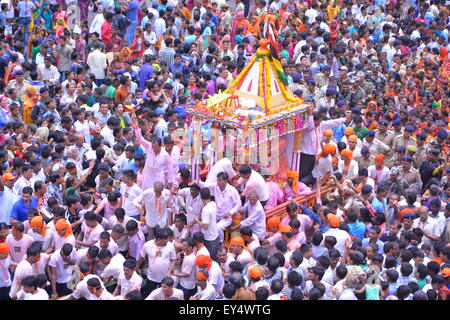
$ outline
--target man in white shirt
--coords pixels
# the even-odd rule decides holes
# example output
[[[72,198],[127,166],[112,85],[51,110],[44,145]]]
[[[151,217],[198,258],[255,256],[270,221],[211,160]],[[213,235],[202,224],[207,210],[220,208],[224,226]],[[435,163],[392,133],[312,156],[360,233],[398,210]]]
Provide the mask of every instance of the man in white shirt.
[[[67,287],[67,283],[71,280],[73,272],[73,267],[75,264],[77,257],[77,252],[74,247],[70,244],[66,242],[61,249],[54,252],[51,257],[48,264],[50,269],[50,277],[52,289],[52,298],[55,298],[71,294],[71,290]]]
[[[17,200],[19,199],[13,189],[14,181],[16,177],[9,173],[4,173],[0,180],[0,208],[2,208],[2,212],[0,214],[0,222],[8,224],[10,223],[10,217],[12,209]]]
[[[115,142],[113,131],[114,128],[119,127],[120,124],[118,119],[115,117],[110,117],[107,121],[106,126],[104,126],[100,132],[100,136],[101,135],[105,138],[105,142],[112,148],[114,146]]]
[[[87,62],[86,62],[90,69],[90,73],[91,71],[95,76],[96,81],[98,85],[102,84],[105,78],[105,71],[107,67],[107,65],[106,54],[100,51],[101,46],[98,42],[94,46],[94,51],[90,53],[89,54],[87,58]]]
[[[419,218],[414,219],[413,228],[420,228],[424,232],[423,243],[431,246],[432,248],[434,245],[434,241],[439,239],[440,235],[437,230],[436,219],[429,215],[429,209],[426,205],[419,208]]]
[[[27,276],[22,280],[22,284],[23,288],[19,294],[18,293],[19,300],[48,300],[49,296],[47,292],[43,289],[39,288],[37,278],[34,276]]]
[[[208,281],[209,277],[209,275],[208,271],[202,269],[202,270],[197,271],[196,275],[197,293],[189,299],[192,300],[215,300],[216,296],[216,291],[213,285]]]
[[[269,189],[263,177],[257,172],[253,170],[248,165],[244,165],[240,167],[239,171],[241,178],[236,182],[240,185],[245,185],[245,186],[240,196],[247,197],[250,190],[254,190],[258,196],[260,202],[263,207],[265,206],[269,198]]]
[[[161,39],[159,38],[162,37],[163,34],[166,29],[166,24],[164,14],[163,15],[157,18],[154,23],[154,30],[156,34],[157,39]],[[161,13],[165,11],[160,11]]]
[[[202,209],[201,218],[196,217],[195,220],[200,226],[205,239],[204,244],[208,250],[212,258],[216,258],[216,252],[220,244],[220,240],[217,223],[217,207],[216,203],[211,200],[210,190],[207,188],[203,188],[200,193],[200,195],[204,205],[204,208]]]
[[[92,212],[88,212],[83,216],[84,221],[81,227],[81,231],[76,242],[76,248],[87,248],[95,244],[99,240],[100,236],[104,229],[98,221],[98,218],[96,214]]]
[[[308,175],[313,169],[316,161],[316,156],[318,153],[324,130],[331,129],[349,121],[347,118],[342,118],[324,121],[322,121],[322,115],[317,112],[313,113],[313,109],[308,110],[307,126],[303,131],[301,145],[300,168],[292,168],[300,172],[300,179],[302,179]]]
[[[50,87],[54,86],[58,83],[60,78],[60,74],[56,66],[52,65],[50,57],[45,57],[43,63],[37,65],[38,79],[38,80],[42,81],[48,85]]]
[[[98,13],[93,19],[89,29],[89,33],[91,34],[95,32],[98,36],[100,40],[101,38],[101,28],[105,20],[105,17],[106,11],[103,13]]]
[[[236,174],[235,170],[233,169],[233,165],[231,161],[227,158],[222,158],[222,159],[216,162],[211,168],[208,173],[205,183],[207,185],[212,185],[216,184],[217,180],[217,177],[219,173],[223,172],[227,173],[230,180],[234,178]]]
[[[146,257],[148,260],[147,278],[148,282],[147,285],[144,289],[143,296],[147,296],[159,286],[164,277],[170,277],[175,267],[176,256],[176,252],[172,243],[168,241],[169,233],[164,229],[156,231],[155,238],[156,239],[146,242],[142,248],[137,264],[138,270]]]
[[[178,214],[178,209],[174,202],[170,191],[164,188],[164,182],[156,181],[152,188],[147,189],[133,200],[133,202],[142,217],[144,217],[148,228],[150,228],[150,233],[154,232],[156,227],[164,228],[171,224],[171,219],[173,213]],[[171,211],[169,216],[169,207]]]
[[[92,278],[87,281],[87,287],[91,295],[89,296],[89,300],[115,300],[114,296],[105,289],[102,285],[101,281],[97,278]]]
[[[221,268],[218,263],[207,256],[200,255],[196,257],[196,264],[199,269],[203,269],[207,271],[209,275],[208,276],[208,282],[213,285],[215,289],[217,298],[219,297],[224,286],[224,282],[223,273]]]
[[[101,249],[98,255],[99,262],[106,266],[103,271],[100,276],[104,283],[108,283],[113,279],[118,280],[119,276],[123,270],[123,264],[126,260],[122,254],[117,254],[113,256],[111,252],[107,249]]]
[[[196,232],[200,231],[199,227],[195,220],[196,217],[200,217],[202,210],[204,206],[200,196],[200,192],[201,188],[197,184],[193,184],[188,188],[184,188],[178,191],[177,195],[178,203],[179,207],[184,209],[186,213],[187,223],[187,227],[189,230],[191,236]]]
[[[242,227],[250,227],[253,233],[256,234],[260,242],[264,241],[265,237],[266,229],[266,222],[264,209],[261,203],[258,199],[257,193],[253,190],[249,192],[248,199],[244,206],[238,211],[241,213],[247,212],[247,218],[239,223],[232,226],[231,231],[239,230]]]
[[[172,275],[178,277],[179,283],[177,288],[183,291],[184,295],[184,300],[187,300],[196,293],[195,273],[196,269],[196,256],[194,251],[195,245],[195,241],[191,238],[185,238],[182,243],[182,260],[181,267],[179,272],[174,272]]]
[[[32,165],[26,164],[22,167],[22,176],[17,180],[16,181],[13,188],[15,193],[20,197],[22,195],[22,191],[24,187],[33,187],[31,184],[31,179],[33,174],[33,170],[31,166]]]
[[[132,170],[124,170],[122,177],[123,182],[120,187],[120,192],[122,196],[121,199],[121,206],[125,211],[128,216],[133,218],[139,221],[141,215],[138,209],[133,202],[135,198],[142,194],[142,189],[135,183],[136,179],[136,173]]]
[[[219,220],[217,226],[218,226],[220,239],[222,242],[224,239],[224,230],[231,225],[232,221],[232,216],[237,213],[241,205],[241,201],[240,196],[238,192],[234,187],[229,184],[229,175],[225,172],[220,172],[217,176],[217,183],[213,185],[204,185],[210,189],[210,190],[217,206],[217,220]]]
[[[335,215],[331,213],[330,212],[327,216],[330,225],[330,229],[322,235],[325,240],[326,236],[332,236],[336,238],[337,242],[335,246],[335,247],[341,254],[341,255],[345,252],[346,241],[351,239],[349,234],[345,231],[338,228],[340,224],[340,219]],[[321,245],[323,246],[323,242]]]
[[[142,279],[139,275],[135,270],[137,264],[134,259],[127,259],[123,264],[123,269],[120,273],[118,278],[118,282],[115,290],[113,294],[115,296],[119,295],[123,297],[131,291],[136,290],[140,291],[142,284]]]
[[[150,295],[144,300],[166,300],[175,298],[178,300],[183,300],[184,296],[183,292],[179,289],[174,288],[174,280],[170,277],[166,277],[162,279],[161,283],[161,287],[151,292]]]
[[[15,270],[14,276],[9,294],[11,299],[17,299],[17,294],[22,286],[22,280],[27,276],[34,275],[33,265],[37,263],[41,259],[40,247],[31,245],[26,251],[27,257],[21,261],[20,261]]]

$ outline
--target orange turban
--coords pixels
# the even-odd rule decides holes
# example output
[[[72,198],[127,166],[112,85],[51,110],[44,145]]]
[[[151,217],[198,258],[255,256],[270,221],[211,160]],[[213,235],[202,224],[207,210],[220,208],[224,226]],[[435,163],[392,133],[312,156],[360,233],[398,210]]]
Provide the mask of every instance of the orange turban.
[[[332,157],[332,163],[338,163],[339,161],[337,157]]]
[[[347,127],[344,132],[344,135],[354,135],[355,133],[352,127]]]
[[[267,226],[268,228],[272,227],[276,227],[280,226],[281,222],[281,220],[279,216],[275,216],[267,220]]]
[[[340,222],[339,218],[335,215],[331,213],[330,212],[327,216],[328,221],[331,227],[337,228],[340,224]]]
[[[325,136],[333,136],[333,133],[331,129],[328,129],[324,131],[323,134]]]
[[[280,225],[279,228],[279,232],[281,233],[285,233],[292,232],[292,228],[288,225]]]
[[[208,281],[208,277],[202,272],[198,271],[196,274],[197,277],[201,279],[206,281],[207,279]]]
[[[358,141],[358,137],[357,136],[353,134],[354,135],[351,135],[348,137],[348,141],[354,142],[356,143]]]
[[[245,247],[245,242],[243,238],[239,236],[235,237],[233,237],[230,242],[230,247],[231,245]]]
[[[299,173],[297,171],[289,170],[287,172],[287,176],[288,178],[292,178],[294,180],[292,186],[292,190],[293,188],[294,193],[297,193],[297,191],[299,187],[298,179],[299,177]]]
[[[332,144],[328,144],[324,145],[322,150],[323,152],[324,153],[328,155],[334,155],[336,151],[336,146]]]
[[[9,251],[9,247],[8,244],[4,243],[0,243],[0,253],[9,253],[10,249]]]
[[[385,159],[385,155],[381,154],[377,154],[379,155],[375,156],[375,162],[379,163],[379,162],[383,163]]]
[[[254,266],[250,268],[249,267],[248,272],[249,276],[253,279],[260,279],[263,275],[261,268],[257,266]]]
[[[61,230],[66,229],[66,231],[64,235],[64,238],[67,238],[71,233],[72,235],[72,230],[69,223],[64,219],[60,219],[56,222],[55,227],[56,230]]]
[[[207,265],[207,268],[209,268],[213,260],[208,256],[204,255],[200,255],[196,257],[196,265],[199,267],[206,265]]]
[[[352,151],[348,149],[344,149],[343,151],[342,149],[341,155],[346,157],[350,159],[351,161],[353,158],[353,153]]]
[[[46,230],[50,228],[48,227],[44,224],[43,219],[41,216],[36,216],[34,217],[33,217],[30,223],[30,226],[33,227],[41,227],[41,236],[44,237],[45,237],[46,233]]]

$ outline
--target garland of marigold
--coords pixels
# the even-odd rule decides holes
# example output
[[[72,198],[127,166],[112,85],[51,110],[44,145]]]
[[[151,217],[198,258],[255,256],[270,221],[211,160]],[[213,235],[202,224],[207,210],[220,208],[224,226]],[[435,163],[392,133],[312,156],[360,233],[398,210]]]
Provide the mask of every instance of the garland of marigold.
[[[269,63],[266,58],[265,60],[264,58],[264,63],[266,75],[266,83],[267,99],[266,101],[267,109],[270,113],[272,112],[271,103],[271,79],[269,67]]]

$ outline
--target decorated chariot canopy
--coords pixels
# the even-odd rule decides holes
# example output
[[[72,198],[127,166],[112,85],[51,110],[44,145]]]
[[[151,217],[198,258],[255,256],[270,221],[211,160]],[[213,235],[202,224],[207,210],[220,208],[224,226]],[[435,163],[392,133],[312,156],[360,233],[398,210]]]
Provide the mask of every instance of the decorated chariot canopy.
[[[186,109],[191,116],[212,121],[225,126],[244,130],[260,128],[270,126],[281,135],[303,129],[305,112],[313,105],[294,95],[288,85],[287,77],[283,70],[280,61],[273,57],[269,48],[269,41],[262,38],[259,42],[260,47],[250,61],[229,87],[222,92],[211,96],[205,101],[201,101]]]

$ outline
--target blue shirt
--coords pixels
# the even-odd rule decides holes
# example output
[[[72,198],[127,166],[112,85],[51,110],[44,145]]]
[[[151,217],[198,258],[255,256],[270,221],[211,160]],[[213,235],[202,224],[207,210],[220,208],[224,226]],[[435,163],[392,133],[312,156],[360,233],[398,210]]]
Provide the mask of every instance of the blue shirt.
[[[32,196],[30,202],[30,206],[29,206],[24,203],[22,198],[20,199],[15,203],[11,212],[11,218],[12,218],[21,222],[23,222],[27,220],[28,216],[28,210],[32,208],[37,208],[38,206],[38,200],[36,197]]]
[[[366,228],[365,224],[362,222],[355,222],[357,223],[349,224],[348,225],[349,229],[349,233],[353,236],[357,237],[361,239],[364,239]]]
[[[344,124],[337,127],[333,128],[332,127],[333,135],[338,143],[339,142],[340,142],[344,136],[344,132],[346,127]]]
[[[19,13],[19,17],[31,17],[32,13],[36,8],[36,7],[32,1],[20,1],[18,4]]]
[[[383,204],[377,197],[375,197],[372,202],[371,204],[373,208],[377,213],[379,212],[384,213]],[[383,199],[384,204],[387,209],[387,199]]]
[[[134,23],[138,22],[138,7],[139,5],[137,1],[131,1],[128,6],[128,11],[126,12],[126,16],[128,20],[132,23]]]
[[[140,77],[139,88],[143,90],[145,89],[145,81],[149,79],[151,79],[152,74],[154,73],[154,69],[151,64],[147,63],[146,63],[144,64],[143,64],[140,70]]]
[[[376,243],[376,244],[378,247],[377,253],[381,254],[382,256],[383,252],[384,243],[378,239]],[[362,242],[362,247],[366,247],[370,242],[370,238],[364,238]]]
[[[178,116],[187,116],[186,110],[184,106],[180,105],[178,105],[173,107],[173,110],[177,112]]]
[[[186,65],[181,62],[177,65],[178,64],[174,63],[168,67],[173,76],[175,76],[176,73],[182,73],[184,77],[188,77],[189,73],[189,69]]]

